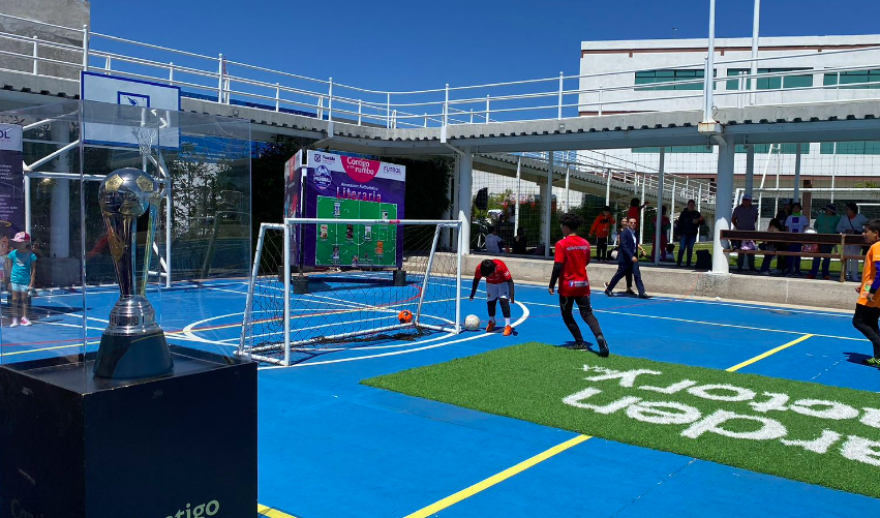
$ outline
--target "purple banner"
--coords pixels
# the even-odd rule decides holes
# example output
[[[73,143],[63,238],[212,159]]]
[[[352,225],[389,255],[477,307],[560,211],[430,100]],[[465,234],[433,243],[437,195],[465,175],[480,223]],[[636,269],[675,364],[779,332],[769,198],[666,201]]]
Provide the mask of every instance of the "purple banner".
[[[299,154],[290,160],[301,168],[290,182],[291,199],[298,192],[300,196],[299,214],[308,218],[325,218],[389,220],[389,225],[363,226],[341,230],[332,225],[328,229],[313,225],[304,225],[295,233],[301,233],[300,264],[307,266],[367,266],[383,268],[403,266],[403,233],[390,221],[404,218],[405,170],[403,166],[359,158],[308,150],[305,164]],[[340,234],[338,248],[328,244],[335,236],[337,229]],[[318,239],[325,245],[319,249]],[[293,210],[285,210],[289,215]]]
[[[0,255],[5,256],[8,252],[10,239],[19,231],[25,230],[25,205],[22,142],[22,130],[21,126],[10,124],[0,124]]]

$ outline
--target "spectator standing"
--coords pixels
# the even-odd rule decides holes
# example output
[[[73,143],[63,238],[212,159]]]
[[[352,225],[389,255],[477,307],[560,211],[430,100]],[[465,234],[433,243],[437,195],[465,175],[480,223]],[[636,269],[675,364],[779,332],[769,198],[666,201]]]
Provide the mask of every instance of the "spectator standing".
[[[823,212],[816,219],[814,227],[819,234],[836,234],[841,217],[837,213],[836,206],[831,203],[823,207]],[[822,277],[827,280],[830,279],[829,269],[831,260],[830,257],[822,258],[813,258],[813,263],[811,271],[807,278],[815,279],[819,272],[820,262],[822,267]],[[819,245],[819,251],[822,253],[830,253],[834,250],[834,245]]]
[[[648,203],[646,202],[640,205],[640,201],[639,198],[631,198],[630,206],[627,212],[627,219],[629,220],[636,219],[636,229],[640,228],[638,224],[641,217],[641,210],[648,206]],[[638,230],[636,230],[637,234],[638,236]]]
[[[850,202],[845,205],[846,213],[840,220],[837,227],[839,233],[851,235],[857,235],[863,233],[867,219],[864,215],[859,213],[857,204]],[[858,281],[860,279],[858,270],[859,262],[857,259],[848,259],[846,262],[846,279]],[[861,245],[846,245],[843,252],[847,255],[861,255]]]
[[[651,259],[653,261],[655,260],[658,248],[658,244],[656,238],[656,225],[660,224],[660,241],[659,245],[660,253],[660,257],[662,261],[666,261],[667,257],[668,231],[671,227],[671,222],[667,214],[667,206],[662,206],[662,214],[658,222],[655,218],[654,227],[651,233],[653,244]]]
[[[736,230],[749,231],[755,231],[758,217],[758,208],[752,204],[752,195],[747,193],[742,196],[741,204],[734,209],[731,221]],[[737,271],[742,271],[744,262],[748,262],[749,271],[755,272],[759,271],[755,268],[755,254],[748,254],[738,253],[737,260]],[[743,250],[743,242],[737,242],[734,246]]]
[[[615,223],[610,206],[605,206],[602,213],[595,218],[590,230],[590,235],[596,238],[597,242],[597,261],[604,262],[607,258],[608,244],[610,234]]]
[[[686,263],[687,267],[691,267],[692,263],[693,250],[699,231],[700,225],[704,222],[704,218],[696,209],[696,202],[693,200],[689,200],[686,207],[681,213],[677,221],[677,225],[678,231],[681,237],[680,246],[677,258],[677,265],[681,267],[683,255],[686,251]]]

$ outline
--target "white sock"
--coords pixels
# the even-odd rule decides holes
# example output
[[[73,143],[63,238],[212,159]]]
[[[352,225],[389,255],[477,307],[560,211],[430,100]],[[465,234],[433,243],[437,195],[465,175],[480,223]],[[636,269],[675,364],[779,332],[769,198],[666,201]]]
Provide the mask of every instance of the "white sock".
[[[510,326],[511,325],[509,317],[505,317],[505,324],[506,326]]]
[[[490,323],[495,323],[495,317],[490,317],[489,320]]]

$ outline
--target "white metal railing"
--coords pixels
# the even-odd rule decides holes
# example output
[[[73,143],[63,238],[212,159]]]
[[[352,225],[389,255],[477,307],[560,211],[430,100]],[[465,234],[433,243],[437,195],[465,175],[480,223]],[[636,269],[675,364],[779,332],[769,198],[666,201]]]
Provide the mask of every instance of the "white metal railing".
[[[88,27],[70,28],[0,14],[0,16],[65,31],[84,42],[78,46],[38,38],[0,32],[0,43],[11,42],[30,47],[28,52],[0,50],[0,56],[20,58],[32,64],[30,73],[48,75],[52,73],[41,69],[41,63],[57,65],[66,70],[83,69],[180,86],[186,95],[224,104],[241,104],[281,112],[291,112],[326,119],[396,128],[437,127],[458,124],[546,120],[576,116],[581,112],[601,114],[608,111],[655,111],[666,101],[692,101],[694,110],[699,108],[699,98],[707,102],[708,84],[716,85],[710,97],[732,100],[734,106],[761,104],[764,99],[772,104],[806,102],[797,92],[835,90],[834,100],[841,97],[840,92],[860,87],[872,87],[879,83],[838,84],[791,88],[725,90],[717,88],[717,82],[738,81],[741,86],[747,81],[819,74],[876,70],[880,63],[855,66],[832,66],[820,69],[811,63],[810,69],[719,77],[707,71],[707,61],[670,66],[665,69],[703,69],[704,77],[691,80],[661,82],[635,85],[631,78],[642,69],[630,69],[604,73],[565,75],[523,80],[407,91],[388,91],[363,88],[328,79],[320,79],[228,59],[222,54],[211,56],[90,31]],[[731,66],[806,59],[815,61],[834,56],[880,51],[880,46],[748,59],[715,61],[713,68]],[[43,46],[79,53],[82,59],[49,59],[39,55]],[[880,90],[859,90],[861,98],[880,98]],[[669,89],[689,86],[702,85],[702,89],[682,90]]]

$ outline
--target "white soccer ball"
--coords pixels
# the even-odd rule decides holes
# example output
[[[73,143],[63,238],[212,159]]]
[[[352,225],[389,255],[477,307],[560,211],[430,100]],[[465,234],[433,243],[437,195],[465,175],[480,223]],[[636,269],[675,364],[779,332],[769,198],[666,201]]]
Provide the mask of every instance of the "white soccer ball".
[[[480,328],[481,324],[481,320],[478,316],[471,314],[466,317],[465,322],[465,329],[469,331],[474,331]]]

